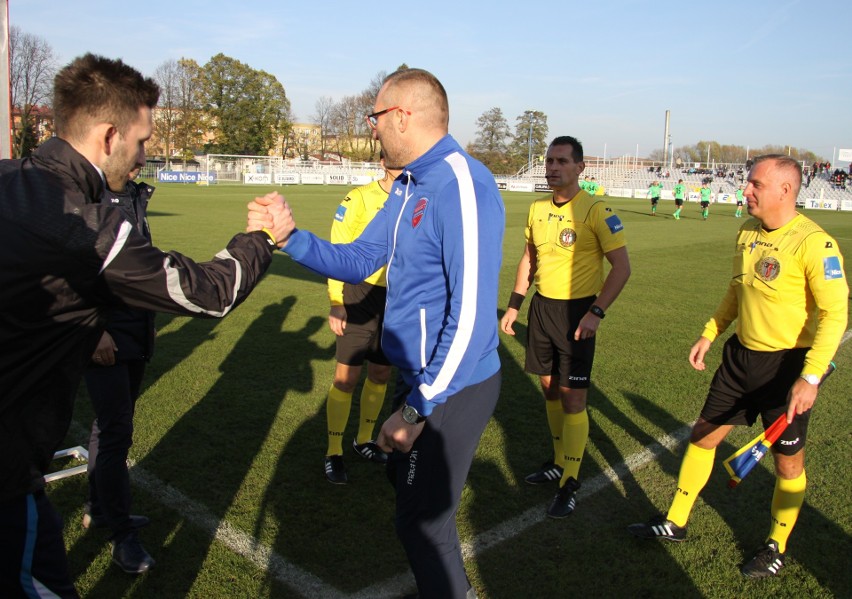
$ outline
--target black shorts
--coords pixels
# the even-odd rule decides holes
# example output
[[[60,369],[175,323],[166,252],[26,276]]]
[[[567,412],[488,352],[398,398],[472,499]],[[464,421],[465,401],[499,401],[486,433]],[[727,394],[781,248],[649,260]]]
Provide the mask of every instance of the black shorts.
[[[570,300],[558,300],[547,298],[536,293],[531,300],[529,311],[525,371],[541,376],[552,376],[558,380],[560,386],[575,389],[589,388],[595,350],[595,337],[578,341],[574,341],[574,333],[581,320],[595,300],[595,296]]]
[[[356,285],[344,284],[343,294],[347,317],[343,336],[337,337],[335,355],[337,362],[351,366],[362,366],[366,359],[373,364],[390,365],[381,348],[381,338],[387,288],[362,282]]]
[[[679,207],[683,205],[684,201],[682,198],[675,198],[675,205]]]
[[[708,208],[710,204],[710,202],[708,201],[701,201],[700,204],[701,208]]]
[[[743,201],[737,201],[736,204],[738,207],[742,207],[743,205]]]
[[[753,351],[743,347],[735,334],[725,343],[722,361],[713,378],[701,415],[705,421],[719,425],[753,425],[759,414],[765,429],[786,411],[788,392],[801,373],[808,348],[799,348],[770,352]],[[794,455],[804,447],[810,415],[809,411],[797,416],[773,446],[774,450],[783,455]]]
[[[658,202],[660,198],[658,197],[652,197],[651,200],[652,205],[656,205]]]

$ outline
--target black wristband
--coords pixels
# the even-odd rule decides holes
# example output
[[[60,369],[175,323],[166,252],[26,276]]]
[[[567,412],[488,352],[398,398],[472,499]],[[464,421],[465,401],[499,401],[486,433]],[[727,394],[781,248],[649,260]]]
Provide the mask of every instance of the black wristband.
[[[593,304],[589,309],[589,312],[594,315],[601,319],[605,318],[605,313],[602,308],[598,306]]]
[[[519,293],[513,291],[510,296],[508,304],[508,308],[519,310],[521,308],[525,298],[525,296]]]

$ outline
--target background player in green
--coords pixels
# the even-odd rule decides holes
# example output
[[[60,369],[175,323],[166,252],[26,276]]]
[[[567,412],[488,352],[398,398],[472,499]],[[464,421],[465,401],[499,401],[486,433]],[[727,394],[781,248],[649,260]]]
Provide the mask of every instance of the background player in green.
[[[588,175],[583,178],[583,180],[579,182],[579,186],[581,190],[586,191],[588,190],[588,187],[590,183],[590,178]]]
[[[702,185],[700,192],[701,196],[700,203],[702,211],[703,220],[707,220],[709,213],[709,208],[711,197],[712,191],[710,187],[710,183],[705,181]]]
[[[591,196],[595,196],[599,188],[599,184],[596,182],[595,177],[591,177],[586,187],[586,192]]]
[[[679,179],[677,184],[673,187],[673,192],[676,209],[673,215],[675,220],[680,220],[680,215],[684,201],[685,187],[683,184],[683,180]]]
[[[740,185],[736,191],[736,201],[737,207],[735,215],[736,218],[740,218],[742,215],[742,211],[744,200],[744,190],[743,185]]]
[[[336,365],[333,383],[329,391],[326,406],[328,445],[324,463],[325,476],[332,484],[344,484],[349,481],[343,459],[343,436],[350,413],[353,393],[358,383],[364,362],[368,360],[367,375],[360,395],[360,420],[357,434],[353,442],[353,450],[368,461],[385,464],[388,456],[373,441],[373,430],[384,401],[391,368],[380,347],[386,292],[385,267],[384,266],[359,284],[353,285],[332,279],[328,279],[328,293],[331,306],[328,319],[330,329],[336,336]],[[379,157],[385,171],[384,178],[351,190],[338,207],[332,225],[330,240],[334,243],[350,243],[359,236],[388,199],[389,190],[401,170],[385,167],[383,152]]]
[[[785,413],[788,427],[771,449],[774,458],[776,479],[772,500],[770,529],[764,544],[740,570],[745,576],[757,578],[775,576],[784,565],[787,543],[803,504],[806,487],[804,457],[809,418],[816,401],[821,375],[826,371],[846,330],[849,288],[843,270],[843,257],[834,240],[812,221],[796,211],[796,200],[802,183],[801,166],[796,160],[780,154],[757,157],[748,177],[748,211],[751,218],[740,227],[736,240],[731,279],[723,299],[688,354],[690,365],[700,372],[706,368],[705,357],[713,342],[736,320],[736,333],[725,342],[722,357],[684,455],[669,513],[628,527],[629,532],[640,538],[682,541],[687,537],[687,520],[698,496],[711,476],[716,449],[735,425],[753,425],[759,415],[765,428]]]
[[[655,180],[650,185],[647,193],[647,197],[649,197],[651,201],[651,212],[652,216],[656,216],[657,209],[657,205],[660,198],[663,187],[661,183]]]

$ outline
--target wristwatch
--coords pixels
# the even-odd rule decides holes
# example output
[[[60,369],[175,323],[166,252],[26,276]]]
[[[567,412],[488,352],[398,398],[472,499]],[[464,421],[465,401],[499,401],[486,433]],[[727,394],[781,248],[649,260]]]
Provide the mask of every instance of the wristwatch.
[[[407,404],[404,404],[401,411],[401,414],[404,421],[409,424],[412,425],[418,424],[426,420],[426,417],[421,415],[415,408]]]
[[[602,308],[598,306],[593,304],[589,309],[589,312],[594,315],[601,319],[605,319],[605,313]]]
[[[820,376],[812,374],[808,374],[806,375],[800,375],[800,377],[810,384],[815,385],[819,385],[820,381]]]

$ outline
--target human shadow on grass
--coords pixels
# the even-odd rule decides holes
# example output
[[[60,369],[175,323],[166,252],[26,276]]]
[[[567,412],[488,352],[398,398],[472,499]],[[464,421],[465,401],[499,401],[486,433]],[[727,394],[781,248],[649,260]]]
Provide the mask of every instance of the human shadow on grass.
[[[627,567],[622,560],[613,560],[609,543],[595,543],[594,539],[601,535],[619,536],[626,533],[617,518],[613,518],[612,506],[626,504],[616,487],[609,485],[585,501],[581,498],[577,508],[580,515],[561,522],[548,519],[522,532],[504,545],[497,545],[476,559],[480,587],[493,597],[525,596],[533,588],[556,592],[567,587],[581,594],[601,596],[633,593],[634,584],[626,571],[638,576],[643,566]],[[469,482],[475,502],[468,511],[476,532],[495,526],[494,507],[508,506],[513,513],[499,515],[497,522],[508,520],[535,506],[541,506],[542,513],[558,489],[557,483],[534,486],[524,484],[523,477],[540,467],[541,461],[552,459],[552,447],[546,418],[543,394],[537,379],[524,372],[523,365],[505,346],[513,340],[501,334],[501,357],[503,365],[503,391],[493,420],[502,427],[506,441],[506,457],[515,475],[516,488],[495,482],[500,474],[491,462],[474,463]],[[581,471],[580,481],[593,479],[608,465],[616,466],[627,458],[596,421],[595,412],[599,412],[646,446],[655,440],[594,385],[589,390],[590,430],[587,448],[594,447],[601,455],[605,464],[597,465],[586,454]],[[695,588],[687,576],[667,559],[668,580],[681,589]],[[525,324],[515,321],[515,342],[524,345],[527,329]],[[683,425],[666,413],[662,413],[673,429]],[[629,472],[623,485],[638,489]],[[509,549],[519,545],[542,548],[532,551]],[[516,501],[504,499],[507,492],[518,496]],[[643,494],[639,495],[646,506],[651,504]],[[491,497],[488,493],[502,493],[504,497]],[[583,563],[580,578],[576,566]],[[573,532],[566,537],[566,526]]]
[[[350,593],[405,571],[408,566],[393,529],[394,495],[383,465],[364,460],[351,449],[358,428],[361,390],[366,372],[366,367],[353,393],[351,409],[343,439],[343,457],[349,479],[346,485],[330,484],[325,477],[324,463],[328,440],[326,413],[327,386],[314,386],[309,406],[303,406],[292,417],[301,422],[289,437],[281,439],[269,481],[261,501],[254,527],[254,535],[261,538],[265,532],[274,531],[274,536],[266,541],[277,554],[324,583],[341,591]],[[374,437],[391,411],[390,406],[395,384],[393,374],[374,431]],[[331,381],[335,363],[333,358],[324,365]],[[266,573],[270,584],[277,573],[271,567]],[[310,589],[301,588],[300,593],[310,596]]]
[[[290,391],[304,392],[313,387],[312,361],[329,359],[331,348],[321,348],[309,338],[323,325],[324,319],[317,317],[309,319],[304,328],[298,332],[282,331],[282,326],[297,300],[292,295],[275,304],[268,305],[246,329],[220,367],[222,374],[202,399],[183,415],[139,464],[140,468],[175,488],[222,521],[238,500],[241,488],[271,430],[280,406]],[[169,513],[178,519],[170,522],[157,522],[151,526],[153,534],[145,533],[146,545],[161,567],[167,565],[169,572],[181,571],[182,576],[170,576],[169,595],[181,596],[189,591],[207,555],[212,538],[207,530],[200,533],[195,524],[184,521],[180,515]],[[157,545],[151,541],[157,533],[170,537],[167,546]],[[178,548],[191,545],[197,548],[190,553],[181,553]],[[156,568],[148,577],[159,579]],[[92,596],[103,596],[96,587]],[[238,512],[252,506],[237,506]],[[169,526],[172,532],[162,530]]]
[[[701,492],[690,518],[690,538],[694,540],[702,528],[702,512],[709,509],[717,513],[730,529],[737,550],[741,555],[741,563],[751,558],[755,550],[763,544],[769,531],[771,502],[775,483],[774,466],[755,468],[741,484],[732,490],[728,486],[729,475],[721,462],[740,448],[728,439],[717,448],[711,477]],[[833,556],[847,556],[850,549],[850,538],[840,526],[809,505],[806,494],[805,502],[787,547],[794,563],[798,563],[836,596],[847,596],[852,588],[852,575],[848,568],[839,567],[844,561]],[[650,506],[645,514],[636,510],[645,509],[645,502],[630,501],[629,516],[621,524],[644,521],[654,514],[667,511],[674,494],[685,444],[681,443],[676,451],[663,453],[657,461],[670,482],[668,491],[663,495],[661,508]],[[656,415],[649,418],[657,422],[659,410],[639,396],[629,395],[632,402],[638,407]],[[636,487],[632,494],[640,498],[644,493],[634,480]],[[652,553],[666,553],[665,549],[658,546],[651,549]],[[752,427],[755,436],[760,427],[759,423]],[[732,570],[731,577],[739,579],[740,574]],[[647,542],[640,542],[639,547],[645,547]]]

